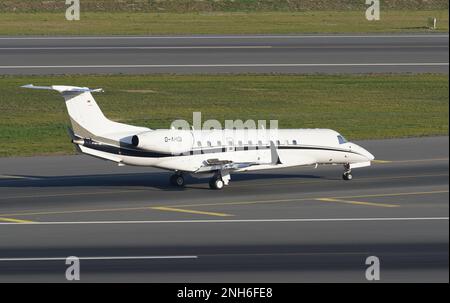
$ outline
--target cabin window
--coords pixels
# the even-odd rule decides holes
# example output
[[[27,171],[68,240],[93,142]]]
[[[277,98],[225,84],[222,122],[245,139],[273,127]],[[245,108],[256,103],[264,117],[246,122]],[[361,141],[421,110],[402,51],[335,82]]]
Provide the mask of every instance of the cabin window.
[[[252,145],[252,141],[250,139],[248,142],[249,147],[250,146]]]
[[[229,141],[228,144],[229,146],[233,146],[233,141]]]
[[[343,144],[348,142],[347,141],[343,136],[339,135],[337,136],[339,144]]]
[[[220,146],[222,145],[221,141],[217,141],[217,145]]]
[[[258,143],[259,146],[262,146],[263,144],[261,140],[259,140]]]
[[[210,147],[211,147],[211,142],[209,141],[207,141],[207,146]]]
[[[280,140],[277,140],[276,142],[279,147],[280,143],[281,145]]]
[[[293,140],[293,145],[297,145],[297,140]]]
[[[201,141],[198,141],[197,143],[198,147],[201,147],[202,145]]]
[[[239,146],[242,146],[242,141],[239,140],[238,143]]]

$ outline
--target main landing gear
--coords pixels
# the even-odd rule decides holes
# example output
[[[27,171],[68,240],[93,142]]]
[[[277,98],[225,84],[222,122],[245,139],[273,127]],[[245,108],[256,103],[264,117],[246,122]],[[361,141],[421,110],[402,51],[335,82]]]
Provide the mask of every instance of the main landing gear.
[[[215,173],[213,177],[210,179],[209,184],[210,188],[212,189],[219,190],[223,189],[225,185],[228,185],[231,178],[229,173],[225,172],[226,173],[222,172],[218,171],[220,172]]]
[[[351,169],[349,164],[345,164],[344,167],[344,172],[342,176],[343,180],[349,181],[353,179],[353,177],[351,173]]]
[[[212,178],[211,178],[209,182],[209,185],[211,189],[216,189],[218,190],[223,189],[224,185],[225,185],[224,182],[221,177],[216,177],[216,176]]]
[[[225,185],[228,185],[231,178],[229,174],[230,173],[216,172],[209,182],[209,185],[211,189],[219,190],[223,189]],[[175,172],[170,178],[170,183],[175,186],[180,187],[184,187],[185,185],[185,180],[183,174],[180,172]]]
[[[184,187],[185,183],[185,180],[182,174],[180,173],[174,173],[170,178],[170,183],[178,187]]]

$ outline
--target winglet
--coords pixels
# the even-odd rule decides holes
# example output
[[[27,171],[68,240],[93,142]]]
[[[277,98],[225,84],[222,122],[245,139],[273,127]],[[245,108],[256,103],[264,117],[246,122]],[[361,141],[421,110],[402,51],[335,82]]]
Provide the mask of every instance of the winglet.
[[[274,165],[282,164],[282,162],[280,161],[278,153],[275,145],[273,141],[270,141],[271,159],[271,164]]]

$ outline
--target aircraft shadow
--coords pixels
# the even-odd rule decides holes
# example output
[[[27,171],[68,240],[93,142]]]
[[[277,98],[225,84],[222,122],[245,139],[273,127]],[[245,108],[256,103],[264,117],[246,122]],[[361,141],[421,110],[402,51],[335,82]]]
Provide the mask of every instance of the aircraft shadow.
[[[143,187],[156,188],[161,190],[174,191],[180,191],[194,187],[200,189],[208,189],[208,178],[195,178],[186,174],[186,188],[177,188],[169,183],[170,172],[158,172],[156,173],[139,173],[117,174],[86,175],[64,176],[50,176],[28,175],[12,175],[13,179],[6,179],[0,180],[0,188],[16,188],[39,187],[47,188],[68,187],[129,187],[134,188]],[[232,182],[251,181],[278,179],[325,179],[321,176],[305,174],[261,173],[245,173],[243,174],[236,174],[232,175]],[[206,187],[202,186],[206,184]]]

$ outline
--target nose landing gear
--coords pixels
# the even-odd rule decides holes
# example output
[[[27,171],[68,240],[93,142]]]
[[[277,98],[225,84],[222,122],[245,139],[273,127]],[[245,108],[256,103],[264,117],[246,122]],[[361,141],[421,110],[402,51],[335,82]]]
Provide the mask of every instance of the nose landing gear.
[[[343,180],[349,181],[353,179],[353,177],[351,173],[351,169],[349,164],[345,164],[344,167],[344,172],[342,176]]]

